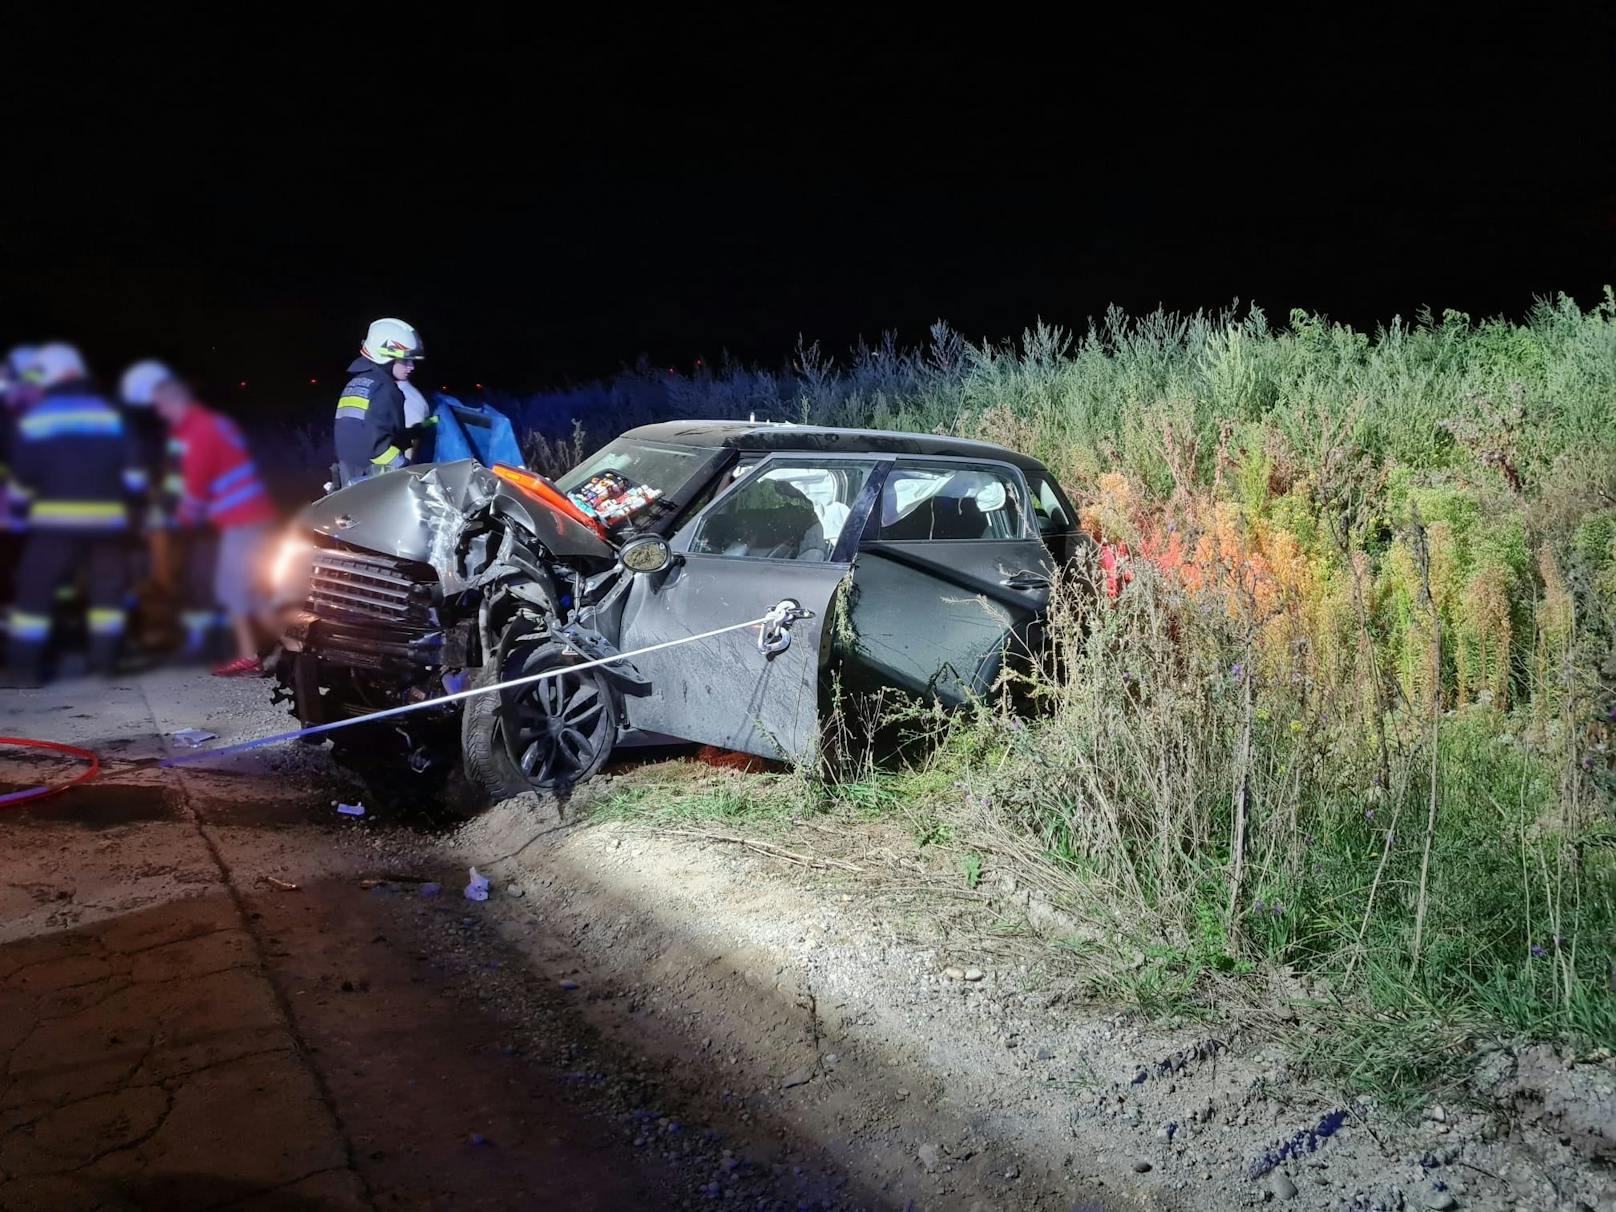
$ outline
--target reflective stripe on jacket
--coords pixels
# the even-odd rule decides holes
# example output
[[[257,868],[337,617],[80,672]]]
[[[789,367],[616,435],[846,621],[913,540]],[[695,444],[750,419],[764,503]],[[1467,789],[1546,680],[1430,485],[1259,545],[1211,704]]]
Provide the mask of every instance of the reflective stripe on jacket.
[[[81,380],[54,385],[16,421],[11,466],[15,495],[32,501],[28,516],[29,527],[83,530],[122,530],[129,524],[127,506],[138,465],[131,448],[122,413]]]
[[[275,510],[238,427],[229,418],[193,404],[174,431],[174,439],[181,449],[179,470],[184,486],[178,515],[182,526],[211,525],[220,529],[275,521]]]
[[[379,469],[391,466],[410,445],[405,420],[404,398],[390,366],[359,358],[347,368],[352,376],[339,397],[334,422],[334,436],[337,460],[354,466],[371,465]]]

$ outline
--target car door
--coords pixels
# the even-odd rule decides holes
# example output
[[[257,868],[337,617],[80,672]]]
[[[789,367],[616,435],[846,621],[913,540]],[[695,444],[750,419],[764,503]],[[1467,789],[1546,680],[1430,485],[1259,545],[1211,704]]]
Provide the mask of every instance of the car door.
[[[859,537],[875,501],[891,457],[780,453],[763,460],[680,529],[670,542],[678,558],[666,571],[637,578],[624,606],[619,645],[626,652],[759,617],[783,599],[793,599],[813,615],[792,625],[790,647],[770,657],[758,651],[758,627],[634,658],[651,683],[650,693],[626,700],[628,722],[636,728],[776,759],[810,761],[817,752],[822,639],[837,589],[849,573]]]
[[[878,508],[869,517],[850,592],[849,631],[840,653],[844,686],[857,693],[892,688],[955,705],[991,690],[1007,655],[1027,653],[1037,644],[1038,624],[1048,599],[1054,561],[1036,531],[1024,477],[1012,464],[975,460],[899,458],[884,481]]]
[[[1086,556],[1092,548],[1090,538],[1078,527],[1076,511],[1054,478],[1045,469],[1026,473],[1035,523],[1043,541],[1060,567],[1067,568]]]

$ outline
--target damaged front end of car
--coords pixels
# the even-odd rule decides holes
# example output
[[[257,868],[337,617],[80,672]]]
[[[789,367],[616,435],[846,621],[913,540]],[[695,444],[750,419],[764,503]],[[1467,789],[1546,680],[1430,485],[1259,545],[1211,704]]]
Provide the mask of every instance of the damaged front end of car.
[[[412,468],[368,479],[326,497],[305,510],[275,561],[280,644],[271,664],[279,695],[307,727],[437,698],[500,679],[516,668],[532,673],[536,658],[559,665],[616,653],[593,623],[611,613],[633,574],[622,555],[634,543],[613,543],[606,530],[539,476],[467,460]],[[510,723],[531,696],[488,695],[387,721],[334,733],[339,755],[406,760],[415,772],[445,772],[463,755],[473,779],[495,796],[528,787],[561,786],[592,774],[615,739],[622,694],[638,691],[644,680],[624,661],[571,685],[571,700],[556,698],[570,680],[557,675],[528,736]]]

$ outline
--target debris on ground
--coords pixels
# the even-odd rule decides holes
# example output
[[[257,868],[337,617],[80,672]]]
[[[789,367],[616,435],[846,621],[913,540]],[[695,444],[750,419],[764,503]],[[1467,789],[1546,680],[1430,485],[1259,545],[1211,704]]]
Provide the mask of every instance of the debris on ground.
[[[340,814],[357,817],[362,817],[366,815],[366,808],[361,804],[353,804],[336,802],[335,806]]]
[[[263,881],[272,887],[282,891],[297,891],[300,887],[298,884],[282,880],[272,876],[265,875],[261,877]]]
[[[217,738],[217,734],[199,729],[189,728],[176,731],[171,734],[171,739],[183,747],[195,748]]]
[[[1287,1160],[1300,1159],[1303,1155],[1315,1153],[1320,1144],[1334,1135],[1346,1121],[1347,1113],[1341,1109],[1325,1115],[1316,1126],[1299,1130],[1288,1139],[1272,1147],[1250,1166],[1250,1175],[1254,1178],[1263,1176]]]
[[[465,899],[481,902],[488,900],[490,889],[490,882],[488,878],[480,874],[474,866],[469,869],[470,880],[464,891]]]

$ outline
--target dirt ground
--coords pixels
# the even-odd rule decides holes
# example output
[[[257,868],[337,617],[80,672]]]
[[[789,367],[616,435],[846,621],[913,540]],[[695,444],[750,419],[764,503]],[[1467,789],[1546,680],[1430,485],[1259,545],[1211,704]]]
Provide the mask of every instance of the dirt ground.
[[[1168,1031],[1120,1010],[1082,1005],[1019,947],[999,947],[970,920],[1013,911],[1014,899],[957,906],[863,878],[882,846],[903,844],[876,825],[860,837],[783,839],[778,852],[585,820],[584,807],[515,799],[462,824],[407,796],[384,803],[330,765],[326,750],[294,745],[188,768],[158,768],[175,729],[204,726],[228,742],[285,728],[264,687],[170,671],[119,682],[0,692],[0,733],[83,743],[108,766],[96,783],[35,806],[0,810],[0,1010],[0,1208],[610,1208],[929,1209],[1342,1208],[1615,1209],[1616,1078],[1611,1062],[1577,1065],[1546,1050],[1497,1051],[1484,1089],[1409,1124],[1304,1080],[1273,1035],[1208,1024]],[[5,749],[0,791],[61,775],[71,764]],[[473,863],[494,885],[486,903],[462,896]],[[338,814],[336,801],[365,803],[364,817]],[[837,856],[809,867],[791,857],[809,851]],[[1329,1029],[1302,1013],[1294,1031]]]

